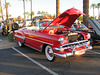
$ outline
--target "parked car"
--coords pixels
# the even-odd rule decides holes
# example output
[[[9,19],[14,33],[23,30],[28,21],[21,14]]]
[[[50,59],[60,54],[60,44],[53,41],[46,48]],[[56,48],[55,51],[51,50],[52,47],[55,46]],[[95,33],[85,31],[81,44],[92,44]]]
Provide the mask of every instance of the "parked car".
[[[97,26],[100,26],[100,22],[99,24],[98,21],[94,20],[90,19],[92,20],[88,19],[87,21],[88,21],[90,25],[91,22],[91,27],[94,29],[90,29],[88,28],[83,24],[73,24],[71,28],[70,29],[70,30],[77,31],[90,33],[91,35],[90,41],[91,41],[90,45],[94,46],[96,43],[100,42],[100,36],[98,35],[99,31],[98,34],[96,31],[98,30],[93,27],[96,26],[92,21],[93,21],[97,22],[95,23],[99,25]]]
[[[92,30],[91,34],[92,40],[94,44],[96,43],[100,43],[100,24],[97,20],[93,19],[88,19],[87,21],[89,22],[93,29]]]
[[[86,32],[91,34],[91,38],[89,40],[91,41],[90,45],[92,45],[93,47],[94,43],[95,32],[88,28],[83,24],[72,24],[71,28],[69,30],[75,31]]]
[[[10,22],[5,21],[3,28],[3,30],[2,34],[5,35],[9,34],[11,31],[18,30],[19,28],[19,27],[17,23],[13,21],[8,21]]]
[[[94,28],[88,23],[88,28],[91,30]]]
[[[92,46],[90,46],[90,41],[87,39],[90,39],[90,35],[89,33],[81,32],[70,31],[68,30],[72,25],[75,20],[81,15],[85,15],[85,14],[74,8],[70,8],[72,9],[69,9],[64,12],[60,15],[54,20],[51,22],[47,24],[44,24],[47,22],[44,22],[40,21],[35,23],[35,26],[29,27],[25,27],[21,29],[15,31],[14,34],[15,40],[17,40],[20,47],[21,46],[26,45],[30,47],[35,49],[36,50],[41,52],[45,52],[46,57],[49,61],[53,61],[56,57],[56,56],[63,57],[65,58],[69,56],[80,55],[85,54],[85,53],[88,49],[92,49]]]

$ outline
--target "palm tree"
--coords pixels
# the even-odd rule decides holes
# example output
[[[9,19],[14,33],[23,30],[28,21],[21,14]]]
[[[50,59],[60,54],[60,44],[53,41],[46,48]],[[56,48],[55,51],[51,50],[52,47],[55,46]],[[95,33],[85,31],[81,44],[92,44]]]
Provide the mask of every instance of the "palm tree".
[[[28,19],[30,15],[30,13],[29,12],[25,12],[25,16],[26,14]]]
[[[45,15],[45,12],[43,11],[40,13],[43,15]]]
[[[89,0],[83,0],[83,13],[87,14],[85,15],[87,16],[83,16],[83,22],[88,28],[88,22],[86,21],[89,17]]]
[[[26,0],[22,0],[23,2],[24,14],[24,20],[25,18],[25,1],[28,1]]]
[[[6,20],[8,20],[8,8],[10,5],[10,3],[6,2],[6,0],[5,1],[5,5],[6,11]]]
[[[32,10],[32,0],[30,0],[31,6],[31,21],[32,19],[32,13],[33,15]]]
[[[45,11],[46,15],[50,14],[46,11],[46,13]]]
[[[56,0],[56,17],[60,14],[60,10],[59,12],[60,8],[60,0]]]
[[[2,7],[1,0],[0,1],[0,6],[1,8],[2,20],[4,20],[3,16],[3,12]]]
[[[25,1],[26,1],[28,0],[23,0],[23,4],[24,12],[24,20],[25,18]],[[31,6],[31,15],[30,13],[31,17],[31,21],[32,19],[32,0],[30,0]]]
[[[11,14],[8,16],[11,17]]]
[[[37,14],[41,14],[40,10],[39,12],[38,10]]]
[[[98,8],[98,19],[100,19],[100,13],[99,15],[100,11],[99,13],[100,3],[98,3],[96,7]]]
[[[24,20],[25,18],[25,0],[23,0],[23,4],[24,12]]]
[[[34,15],[34,11],[33,10],[31,14],[32,14],[33,17]]]
[[[93,9],[93,17],[95,17],[95,14],[94,9],[96,8],[96,4],[92,4],[91,6]]]

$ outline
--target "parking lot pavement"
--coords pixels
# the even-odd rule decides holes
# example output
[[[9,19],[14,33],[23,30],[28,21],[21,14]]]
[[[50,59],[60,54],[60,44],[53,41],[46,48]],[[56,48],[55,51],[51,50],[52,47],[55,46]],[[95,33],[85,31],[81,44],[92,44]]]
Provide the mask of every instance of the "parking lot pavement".
[[[57,60],[53,62],[51,62],[47,61],[46,57],[45,57],[44,53],[42,53],[35,51],[35,50],[25,46],[26,47],[21,48],[21,47],[12,48],[0,50],[0,75],[50,75],[54,74],[63,75],[81,75],[79,74],[84,75],[100,75],[100,53],[99,55],[100,51],[100,48],[94,48],[93,50],[87,51],[85,55],[72,57],[68,57],[64,59],[65,58],[57,58]],[[40,66],[41,64],[42,66],[42,67]],[[15,49],[17,50],[14,50]]]
[[[45,75],[43,74],[47,75],[51,75],[51,74],[43,69],[42,69],[38,66],[32,62],[27,59],[23,56],[15,51],[11,48],[8,49],[0,50],[0,75],[40,75],[38,74]]]

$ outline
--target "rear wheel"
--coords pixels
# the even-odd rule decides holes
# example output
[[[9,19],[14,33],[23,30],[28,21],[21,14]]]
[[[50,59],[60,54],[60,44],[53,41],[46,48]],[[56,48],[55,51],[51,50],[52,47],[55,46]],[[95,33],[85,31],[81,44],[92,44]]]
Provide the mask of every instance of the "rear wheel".
[[[51,46],[47,45],[45,49],[45,54],[47,59],[51,62],[55,60],[55,57]]]

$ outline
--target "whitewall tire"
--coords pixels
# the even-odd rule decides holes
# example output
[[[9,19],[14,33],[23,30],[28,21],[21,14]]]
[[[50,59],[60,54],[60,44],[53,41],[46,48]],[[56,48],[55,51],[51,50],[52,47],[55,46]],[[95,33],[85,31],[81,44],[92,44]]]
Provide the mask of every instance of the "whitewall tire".
[[[55,60],[55,55],[54,54],[51,46],[47,45],[45,49],[45,54],[47,59],[52,62],[53,61]]]

